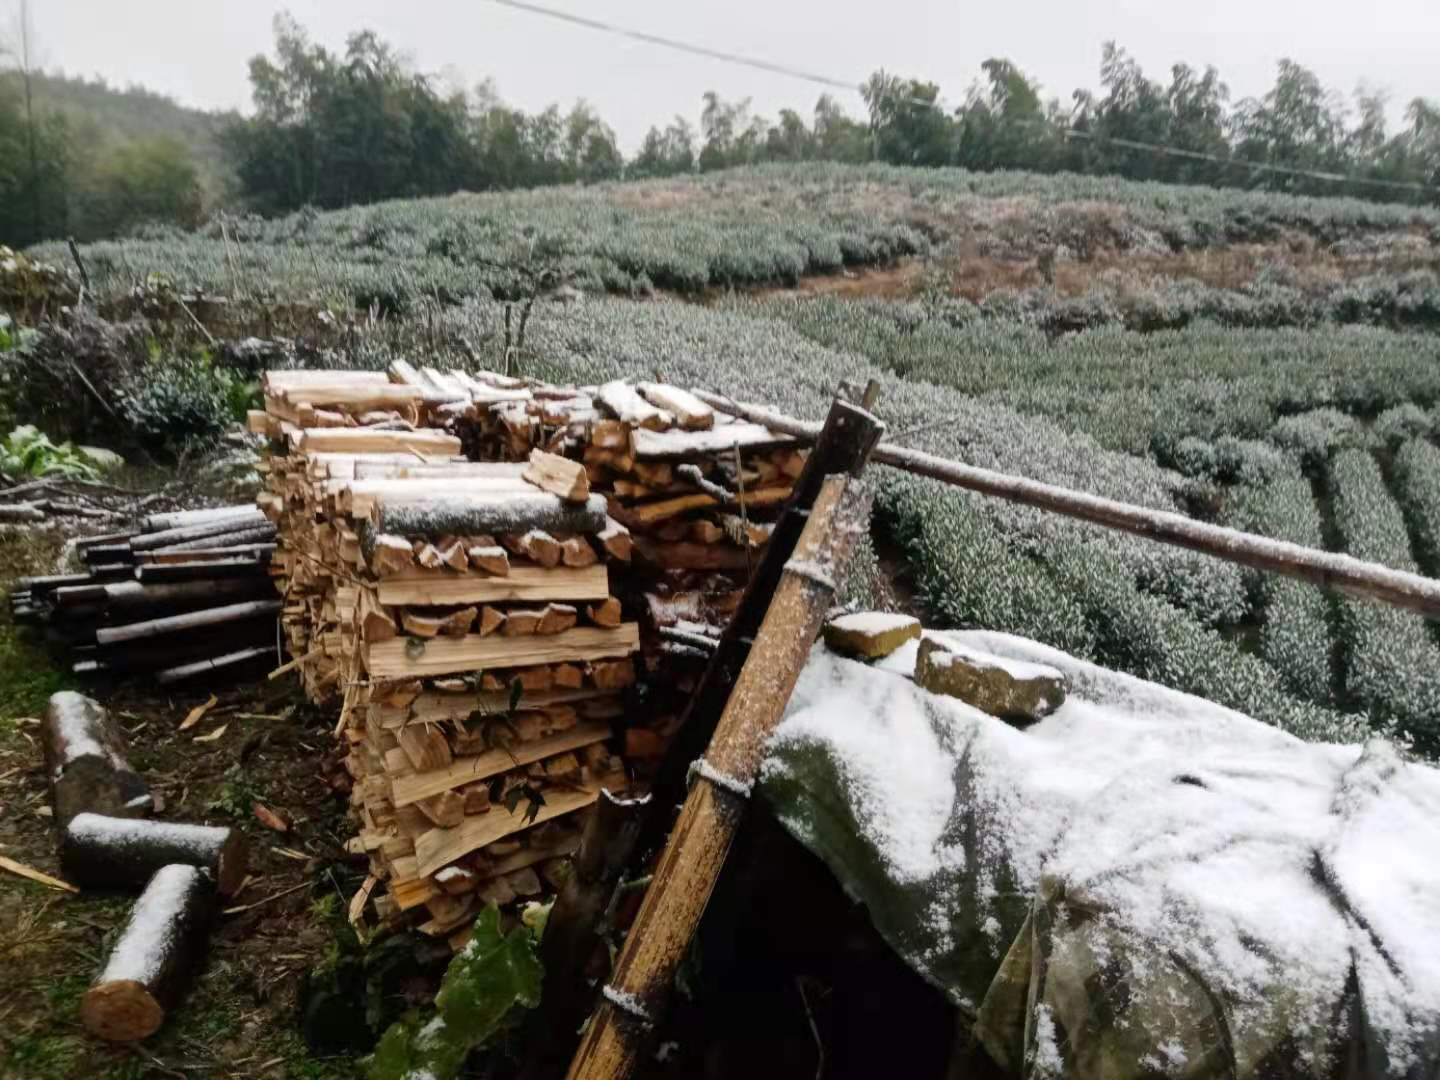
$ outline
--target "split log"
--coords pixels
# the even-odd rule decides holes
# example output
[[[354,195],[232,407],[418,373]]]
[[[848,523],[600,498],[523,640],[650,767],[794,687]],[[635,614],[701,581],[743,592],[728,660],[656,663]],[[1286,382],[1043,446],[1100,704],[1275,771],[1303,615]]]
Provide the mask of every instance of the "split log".
[[[146,1038],[161,1027],[168,1013],[179,1003],[192,973],[199,966],[213,913],[215,887],[203,870],[187,865],[169,865],[157,871],[133,907],[131,916],[107,963],[80,1003],[80,1018],[89,1033],[111,1042],[132,1042]]]
[[[85,888],[123,888],[143,886],[159,869],[176,863],[207,869],[222,896],[234,895],[245,878],[248,861],[248,845],[242,832],[230,828],[123,818],[85,812],[71,820],[61,835],[60,862],[67,879]]]
[[[551,636],[520,639],[471,634],[461,638],[439,638],[426,642],[417,650],[411,642],[398,639],[365,646],[365,664],[372,677],[381,678],[420,677],[458,672],[491,669],[498,665],[525,666],[568,661],[609,659],[628,656],[639,648],[638,628],[633,622],[614,628],[578,627]]]
[[[74,817],[87,811],[127,818],[143,815],[153,809],[153,799],[146,783],[127,763],[123,738],[106,711],[93,700],[70,690],[51,695],[41,728],[42,747],[56,825],[63,830]]]
[[[713,427],[715,419],[714,411],[700,399],[680,388],[660,383],[641,383],[638,390],[651,404],[673,415],[681,428],[688,430],[707,430]]]
[[[598,601],[609,596],[608,572],[603,565],[580,568],[544,568],[525,565],[512,565],[507,576],[458,575],[444,571],[413,570],[383,578],[376,584],[379,602],[388,606],[435,606],[513,601],[532,602],[555,600]]]
[[[571,503],[584,503],[590,496],[590,487],[588,478],[583,465],[560,456],[537,449],[532,451],[522,477],[530,483]]]
[[[529,558],[538,565],[547,569],[552,569],[560,564],[564,552],[561,543],[548,533],[540,529],[531,529],[523,534],[503,536],[502,541],[513,553]]]

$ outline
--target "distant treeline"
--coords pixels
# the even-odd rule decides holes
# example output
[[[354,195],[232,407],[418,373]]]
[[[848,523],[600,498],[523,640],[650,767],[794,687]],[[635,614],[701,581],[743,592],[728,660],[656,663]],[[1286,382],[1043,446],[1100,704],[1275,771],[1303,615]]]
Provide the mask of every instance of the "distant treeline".
[[[71,232],[84,238],[114,235],[147,220],[191,225],[217,202],[267,213],[453,192],[675,175],[761,162],[818,160],[1116,175],[1137,179],[1434,203],[1440,182],[1440,104],[1417,98],[1408,105],[1401,131],[1388,130],[1384,95],[1359,91],[1349,102],[1302,66],[1283,59],[1273,88],[1260,97],[1233,101],[1215,69],[1173,65],[1168,83],[1151,80],[1125,51],[1112,43],[1103,50],[1099,92],[1076,90],[1068,104],[1042,98],[1039,86],[1008,60],[990,59],[957,108],[941,105],[939,85],[876,72],[862,88],[868,116],[852,119],[830,95],[821,96],[809,119],[788,108],[774,121],[750,114],[749,104],[706,93],[698,129],[682,117],[650,129],[636,155],[627,162],[609,125],[584,101],[531,114],[505,105],[488,82],[471,92],[445,92],[370,31],[353,34],[341,54],[315,44],[292,18],[275,20],[275,56],[252,58],[253,117],[211,117],[215,134],[197,137],[193,122],[171,119],[172,133],[139,132],[124,140],[100,138],[82,109],[26,108],[22,78],[0,78],[0,241],[18,245]],[[1259,170],[1249,163],[1431,187],[1429,192]],[[205,117],[157,96],[127,90],[137,107],[161,102],[178,116]],[[1123,143],[1151,143],[1198,155],[1162,154]]]

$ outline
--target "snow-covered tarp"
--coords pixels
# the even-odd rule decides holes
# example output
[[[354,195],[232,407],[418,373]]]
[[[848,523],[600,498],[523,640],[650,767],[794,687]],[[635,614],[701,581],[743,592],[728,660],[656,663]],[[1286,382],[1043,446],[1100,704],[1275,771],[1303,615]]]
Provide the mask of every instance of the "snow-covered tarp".
[[[769,748],[760,788],[788,829],[825,861],[901,956],[953,999],[991,1056],[1011,1075],[1029,1077],[1435,1077],[1440,1074],[1440,771],[1404,761],[1385,741],[1358,746],[1311,745],[1219,706],[1086,663],[1024,639],[980,631],[938,635],[968,648],[1061,670],[1070,694],[1058,711],[1024,731],[909,682],[916,643],[872,667],[816,648]]]

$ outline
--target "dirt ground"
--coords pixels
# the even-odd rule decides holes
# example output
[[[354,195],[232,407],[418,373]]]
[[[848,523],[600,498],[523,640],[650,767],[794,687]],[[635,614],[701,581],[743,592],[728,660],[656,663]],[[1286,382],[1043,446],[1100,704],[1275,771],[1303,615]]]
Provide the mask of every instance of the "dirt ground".
[[[318,1080],[358,1075],[353,1057],[316,1058],[300,1038],[297,1010],[305,973],[334,961],[343,936],[345,903],[358,880],[342,859],[343,804],[320,776],[330,742],[327,721],[305,706],[288,682],[251,681],[236,687],[215,687],[217,701],[197,726],[181,735],[175,730],[190,709],[208,699],[211,687],[194,686],[165,693],[134,686],[75,686],[55,658],[11,624],[7,607],[0,615],[0,854],[52,875],[59,876],[38,738],[38,721],[50,692],[67,686],[92,694],[117,716],[129,742],[131,762],[163,801],[160,819],[238,826],[251,840],[250,880],[217,921],[208,962],[185,1002],[157,1036],[136,1047],[102,1045],[86,1035],[77,1019],[78,1002],[126,919],[131,901],[126,895],[66,895],[0,870],[0,959],[6,990],[0,997],[0,1077],[42,1080],[94,1077],[278,1077]],[[43,533],[0,537],[0,583],[7,587],[17,575],[50,572],[62,538]],[[292,828],[283,834],[264,827],[253,814],[257,801],[285,816]]]

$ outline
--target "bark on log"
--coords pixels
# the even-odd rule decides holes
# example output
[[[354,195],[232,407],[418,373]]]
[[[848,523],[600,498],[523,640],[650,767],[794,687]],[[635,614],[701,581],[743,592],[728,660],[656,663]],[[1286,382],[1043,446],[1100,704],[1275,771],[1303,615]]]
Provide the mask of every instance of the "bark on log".
[[[187,582],[259,577],[268,579],[265,565],[255,558],[242,558],[142,565],[136,569],[136,577],[143,584]]]
[[[198,540],[210,540],[208,547],[225,546],[217,537],[267,528],[273,531],[273,525],[269,525],[257,509],[255,517],[227,518],[146,534],[132,538],[129,545],[132,552],[137,552],[168,548]]]
[[[420,504],[385,505],[383,500],[376,506],[373,521],[362,521],[359,525],[362,547],[368,559],[375,535],[388,534],[410,537],[430,537],[518,532],[540,529],[554,533],[599,533],[606,525],[606,504],[602,496],[592,496],[585,504],[573,505],[547,493],[499,498],[438,496]]]
[[[60,862],[67,879],[85,888],[131,888],[143,886],[160,868],[174,864],[195,866],[209,871],[221,896],[234,895],[245,878],[248,862],[248,846],[242,832],[230,828],[123,818],[87,812],[72,818],[61,835]]]
[[[272,523],[251,524],[246,528],[206,538],[169,545],[151,550],[156,552],[167,553],[183,552],[193,550],[210,550],[220,546],[244,546],[267,543],[274,540],[277,534],[277,529]]]
[[[273,646],[267,644],[225,653],[221,655],[159,670],[155,674],[156,681],[162,685],[169,685],[199,676],[221,672],[269,657],[274,651]]]
[[[263,521],[263,516],[254,504],[239,504],[218,508],[152,514],[142,520],[143,531],[149,533],[207,523],[229,518],[235,519],[248,517]]]
[[[179,613],[250,599],[271,598],[274,594],[274,587],[268,580],[241,579],[223,581],[146,584],[136,581],[122,582],[105,585],[103,601],[112,616],[131,618],[143,614]]]
[[[109,1041],[128,1042],[146,1038],[160,1028],[169,1012],[179,1003],[193,970],[200,964],[213,912],[215,887],[203,870],[191,866],[171,865],[158,870],[134,905],[129,921],[101,973],[83,997],[80,1008],[81,1022],[92,1035]]]
[[[278,613],[283,605],[278,599],[233,604],[121,626],[100,629],[96,634],[97,643],[107,645],[215,626],[251,618]]]
[[[75,816],[88,811],[120,817],[136,817],[151,811],[154,801],[144,780],[127,763],[122,735],[105,710],[91,699],[69,690],[51,696],[41,727],[41,741],[56,825],[63,830]]]

